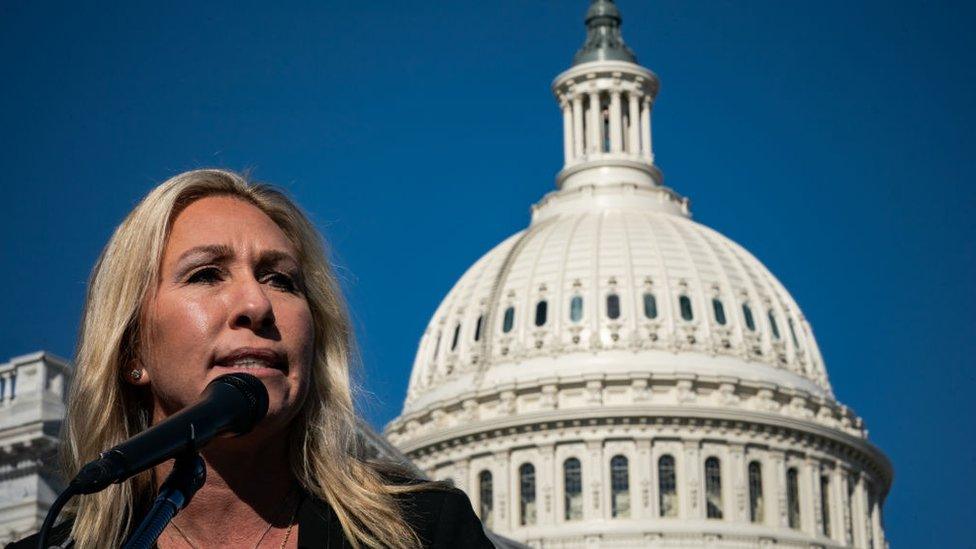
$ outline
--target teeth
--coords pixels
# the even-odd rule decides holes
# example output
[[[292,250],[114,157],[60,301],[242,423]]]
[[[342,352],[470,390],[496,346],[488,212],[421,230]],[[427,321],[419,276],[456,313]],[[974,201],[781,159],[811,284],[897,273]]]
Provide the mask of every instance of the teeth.
[[[256,358],[242,358],[235,360],[226,362],[221,365],[228,367],[249,368],[273,367],[268,361]]]

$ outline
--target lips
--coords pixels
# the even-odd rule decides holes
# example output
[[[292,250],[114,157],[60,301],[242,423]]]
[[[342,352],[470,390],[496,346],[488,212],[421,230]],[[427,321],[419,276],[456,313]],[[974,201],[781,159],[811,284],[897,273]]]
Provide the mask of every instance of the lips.
[[[265,349],[242,347],[223,355],[218,356],[214,362],[214,366],[226,368],[231,368],[246,371],[250,370],[255,371],[263,369],[272,369],[287,373],[287,360],[284,354],[270,349]]]

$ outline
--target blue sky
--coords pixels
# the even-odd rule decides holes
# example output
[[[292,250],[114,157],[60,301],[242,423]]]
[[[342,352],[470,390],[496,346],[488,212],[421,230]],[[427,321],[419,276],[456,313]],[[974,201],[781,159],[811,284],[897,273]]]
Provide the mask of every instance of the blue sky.
[[[306,208],[329,240],[355,316],[364,359],[364,413],[378,427],[399,413],[416,344],[434,308],[465,269],[492,246],[528,223],[529,205],[550,190],[561,163],[561,118],[548,87],[582,42],[585,2],[500,0],[491,2],[214,2],[128,3],[110,8],[51,2],[0,3],[0,102],[2,211],[0,358],[46,349],[67,357],[72,352],[87,275],[112,229],[151,186],[181,171],[206,165],[251,170],[255,177],[281,185]],[[626,41],[663,82],[654,117],[656,157],[669,185],[691,199],[694,217],[746,246],[784,282],[813,324],[837,397],[865,418],[873,441],[891,457],[897,473],[885,518],[892,547],[971,547],[972,492],[976,489],[973,398],[976,345],[973,172],[976,167],[976,9],[972,3],[887,1],[839,2],[620,0]]]

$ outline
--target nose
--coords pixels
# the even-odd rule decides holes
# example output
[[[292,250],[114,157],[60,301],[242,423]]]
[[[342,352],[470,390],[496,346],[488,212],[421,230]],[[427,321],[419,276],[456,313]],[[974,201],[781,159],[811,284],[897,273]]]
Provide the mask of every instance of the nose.
[[[249,329],[260,335],[263,332],[267,332],[275,326],[275,320],[273,306],[261,284],[255,279],[241,281],[237,286],[236,291],[232,297],[233,303],[229,320],[232,328],[240,328]]]

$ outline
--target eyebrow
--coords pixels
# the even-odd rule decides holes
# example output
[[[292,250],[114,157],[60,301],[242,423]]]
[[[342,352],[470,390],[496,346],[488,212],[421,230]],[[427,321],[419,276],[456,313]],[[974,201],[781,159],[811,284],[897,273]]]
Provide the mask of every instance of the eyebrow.
[[[194,247],[187,250],[180,255],[176,262],[177,265],[181,265],[189,258],[196,256],[201,256],[213,261],[222,262],[234,257],[235,253],[232,247],[222,244],[213,244],[211,245],[203,245]],[[281,250],[273,249],[262,252],[256,263],[260,266],[268,266],[277,264],[281,262],[289,262],[298,264],[297,259],[291,254]]]

